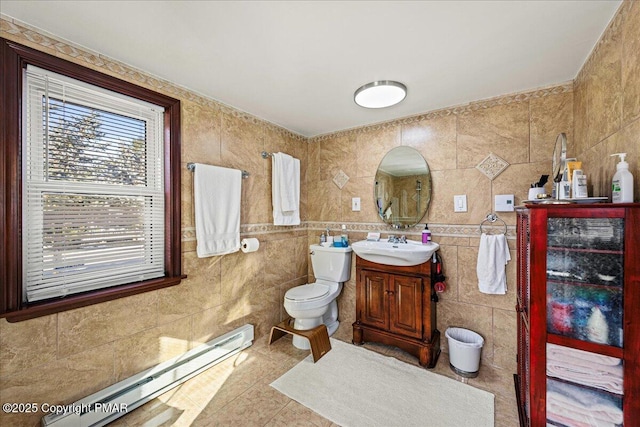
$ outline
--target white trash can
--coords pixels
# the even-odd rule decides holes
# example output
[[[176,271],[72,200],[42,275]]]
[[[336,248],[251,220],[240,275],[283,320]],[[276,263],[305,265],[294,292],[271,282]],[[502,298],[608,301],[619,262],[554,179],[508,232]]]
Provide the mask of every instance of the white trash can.
[[[446,330],[445,335],[448,341],[450,365],[451,369],[457,374],[463,377],[470,378],[477,377],[479,369],[481,352],[484,343],[484,339],[477,333],[467,329],[451,327]]]

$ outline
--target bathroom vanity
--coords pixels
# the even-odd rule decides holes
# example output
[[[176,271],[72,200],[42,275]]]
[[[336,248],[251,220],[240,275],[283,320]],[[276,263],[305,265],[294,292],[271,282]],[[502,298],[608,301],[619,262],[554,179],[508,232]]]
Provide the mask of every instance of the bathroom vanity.
[[[398,347],[405,351],[418,357],[420,365],[430,368],[435,367],[440,351],[440,334],[436,327],[436,300],[431,281],[432,271],[432,263],[428,261],[414,266],[391,266],[368,261],[356,256],[356,320],[353,324],[353,344],[360,345],[366,342],[377,342]]]
[[[534,204],[517,209],[518,289],[517,293],[518,363],[516,385],[520,423],[524,427],[541,427],[550,425],[608,425],[638,425],[640,414],[640,270],[640,204],[596,204],[550,205]]]

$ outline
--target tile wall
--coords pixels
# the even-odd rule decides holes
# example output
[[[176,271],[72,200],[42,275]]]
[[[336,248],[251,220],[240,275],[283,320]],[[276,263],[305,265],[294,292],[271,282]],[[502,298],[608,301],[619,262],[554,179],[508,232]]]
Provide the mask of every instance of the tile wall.
[[[302,160],[301,217],[304,222],[307,215],[306,197],[307,143],[305,138],[269,123],[97,54],[57,39],[25,24],[2,19],[0,30],[3,37],[180,99],[182,110],[182,208],[183,272],[189,276],[180,285],[18,323],[9,323],[0,318],[0,402],[70,403],[168,359],[246,323],[255,324],[257,337],[264,336],[283,316],[283,294],[291,287],[307,282],[307,232],[305,223],[298,227],[275,227],[271,224],[271,161],[261,158],[261,151],[286,152]],[[188,162],[206,163],[247,170],[251,176],[242,183],[241,237],[257,237],[260,241],[259,251],[250,254],[237,253],[225,256],[201,259],[196,256],[195,247],[193,201],[193,173],[185,169]],[[41,413],[17,415],[0,413],[0,426],[39,425]]]
[[[634,177],[634,198],[637,203],[640,199],[640,1],[625,1],[575,80],[574,93],[575,138],[570,140],[570,155],[583,161],[583,168],[588,175],[590,195],[611,197],[611,182],[619,158],[608,156],[613,153],[626,152],[630,170]]]
[[[479,239],[478,226],[491,209],[494,194],[515,194],[517,203],[526,198],[529,184],[550,171],[550,158],[557,133],[567,132],[571,150],[583,163],[594,195],[606,195],[616,162],[604,155],[624,150],[630,153],[629,161],[636,180],[636,197],[638,201],[640,116],[640,4],[625,2],[575,81],[525,93],[514,94],[390,122],[308,139],[172,84],[3,16],[0,22],[0,36],[178,98],[182,103],[183,143],[182,160],[246,169],[252,176],[243,182],[242,237],[258,237],[262,246],[256,253],[197,259],[195,252],[191,173],[183,167],[183,271],[190,277],[178,286],[13,324],[0,319],[0,401],[69,403],[171,357],[247,322],[254,324],[259,337],[284,316],[282,301],[285,290],[313,279],[308,260],[308,244],[314,242],[325,227],[338,231],[340,224],[347,224],[351,240],[363,238],[367,230],[389,231],[377,218],[373,200],[373,179],[379,162],[388,150],[399,145],[413,146],[425,156],[433,175],[432,203],[426,220],[442,250],[448,287],[438,306],[438,326],[441,331],[452,325],[474,329],[486,338],[482,362],[509,376],[515,369],[515,251],[507,268],[509,288],[506,296],[487,296],[476,291],[475,266]],[[302,160],[302,226],[293,228],[270,226],[270,162],[259,157],[261,151],[285,151]],[[342,324],[337,336],[349,341],[355,311],[354,274],[339,299]],[[475,167],[491,152],[510,163],[493,181]],[[0,425],[37,425],[41,414],[15,416],[0,413]],[[453,196],[457,194],[468,194],[468,213],[453,213]],[[506,213],[500,215],[509,225],[510,245],[514,248],[514,214]],[[341,190],[332,180],[341,171],[350,178]],[[351,212],[351,197],[362,198],[362,211]],[[418,239],[418,226],[406,233]]]

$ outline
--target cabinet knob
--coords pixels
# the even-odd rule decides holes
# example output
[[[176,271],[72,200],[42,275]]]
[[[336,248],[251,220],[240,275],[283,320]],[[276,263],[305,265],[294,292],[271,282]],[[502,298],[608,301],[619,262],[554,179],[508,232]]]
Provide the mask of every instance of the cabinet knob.
[[[394,293],[394,291],[390,290],[386,290],[385,293],[389,295],[393,295]]]

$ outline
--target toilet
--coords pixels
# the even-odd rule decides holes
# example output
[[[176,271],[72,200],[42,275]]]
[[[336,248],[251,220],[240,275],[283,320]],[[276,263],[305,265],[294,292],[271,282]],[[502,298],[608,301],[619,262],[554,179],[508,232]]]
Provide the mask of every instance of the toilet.
[[[315,283],[307,284],[292,288],[285,293],[284,302],[285,311],[294,319],[294,328],[301,330],[311,329],[323,323],[327,326],[329,337],[335,332],[339,325],[337,304],[336,300],[342,289],[343,283],[350,279],[352,247],[341,247],[310,245],[312,268],[316,279]],[[293,345],[297,348],[305,350],[310,349],[309,341],[305,338],[300,336],[293,336]]]

